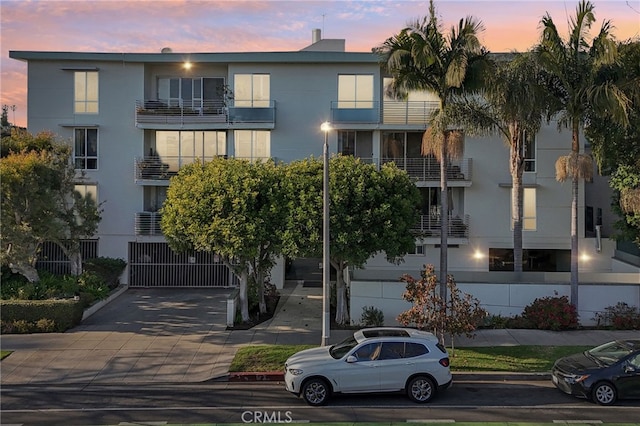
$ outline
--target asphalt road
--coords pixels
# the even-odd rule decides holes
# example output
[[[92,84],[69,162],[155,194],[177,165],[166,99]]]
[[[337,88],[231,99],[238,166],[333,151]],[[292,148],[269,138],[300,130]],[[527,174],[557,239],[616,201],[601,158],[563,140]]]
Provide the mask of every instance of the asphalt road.
[[[613,407],[603,407],[562,394],[545,381],[532,382],[478,383],[459,383],[426,405],[413,404],[403,394],[369,395],[353,395],[334,397],[328,406],[316,408],[307,406],[301,399],[287,393],[281,383],[254,383],[250,384],[224,383],[201,385],[153,386],[55,386],[46,388],[30,386],[4,386],[1,390],[1,424],[42,425],[89,425],[152,424],[280,423],[379,422],[451,422],[498,422],[637,423],[640,418],[640,403],[636,401],[623,401]]]

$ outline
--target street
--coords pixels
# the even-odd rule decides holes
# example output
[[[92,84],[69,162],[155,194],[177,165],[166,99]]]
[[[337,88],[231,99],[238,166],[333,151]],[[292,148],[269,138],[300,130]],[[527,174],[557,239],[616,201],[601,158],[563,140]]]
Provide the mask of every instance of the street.
[[[3,386],[1,392],[2,424],[43,425],[116,425],[121,423],[188,424],[235,423],[254,423],[403,422],[437,421],[448,422],[531,422],[634,423],[640,419],[640,403],[636,401],[622,401],[613,407],[601,407],[587,401],[564,395],[545,381],[528,382],[472,383],[459,383],[426,405],[413,404],[403,394],[335,396],[326,407],[314,408],[307,406],[302,400],[286,392],[281,383],[215,383],[168,386],[153,386],[101,385],[79,386],[67,385],[42,387],[25,385]]]

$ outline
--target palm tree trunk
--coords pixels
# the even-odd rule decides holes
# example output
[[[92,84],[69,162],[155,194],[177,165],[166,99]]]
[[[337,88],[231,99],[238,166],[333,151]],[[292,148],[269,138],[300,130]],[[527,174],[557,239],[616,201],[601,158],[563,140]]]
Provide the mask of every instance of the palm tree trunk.
[[[336,262],[338,263],[333,265],[336,269],[336,313],[335,320],[337,324],[344,325],[350,323],[347,300],[347,291],[345,282],[343,278],[344,268],[343,269],[344,262]]]
[[[447,173],[448,169],[447,164],[448,160],[447,145],[447,135],[445,130],[444,132],[440,155],[440,177],[441,195],[440,199],[441,207],[440,213],[441,227],[440,250],[440,295],[443,304],[446,304],[447,298],[447,283],[448,267],[447,248],[449,221],[448,218],[448,194]]]
[[[523,172],[523,163],[521,146],[523,142],[518,132],[517,126],[510,126],[511,137],[510,150],[510,168],[512,183],[512,201],[511,210],[513,225],[513,245],[514,267],[514,272],[519,273],[523,271],[523,190],[522,182]]]
[[[578,257],[579,253],[578,242],[578,205],[579,183],[579,174],[575,172],[572,175],[572,191],[571,214],[571,263],[570,267],[571,271],[570,277],[571,281],[570,288],[570,300],[572,305],[578,310]],[[579,142],[579,124],[577,120],[573,122],[572,137],[572,152],[576,154],[573,157],[573,161],[578,162],[580,149]],[[573,168],[574,171],[578,171],[578,165],[574,163]]]

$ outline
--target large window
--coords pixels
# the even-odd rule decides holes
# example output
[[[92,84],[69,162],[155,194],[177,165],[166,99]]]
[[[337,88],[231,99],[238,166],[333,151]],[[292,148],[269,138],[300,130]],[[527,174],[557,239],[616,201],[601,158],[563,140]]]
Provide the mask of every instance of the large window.
[[[270,131],[240,130],[236,130],[234,134],[235,143],[234,144],[236,158],[253,160],[270,158]]]
[[[74,163],[76,169],[87,170],[94,170],[98,168],[98,132],[97,128],[76,128],[74,131]]]
[[[549,272],[570,272],[570,250],[554,249],[523,249],[523,271]],[[513,249],[507,248],[489,248],[489,271],[514,271],[514,262]]]
[[[270,107],[270,74],[236,74],[234,77],[234,105],[237,107]]]
[[[83,198],[88,197],[92,198],[97,204],[98,202],[97,184],[76,184],[74,188]]]
[[[227,154],[226,147],[226,133],[221,131],[156,131],[156,151],[151,153],[158,156],[161,162],[167,164],[169,172],[177,172],[182,165],[193,163],[196,159],[209,160],[217,156],[222,156]]]
[[[394,161],[412,159],[422,159],[421,150],[423,132],[384,132],[382,136],[382,160],[392,160]]]
[[[372,132],[368,131],[338,131],[337,135],[338,137],[338,151],[343,155],[349,155],[361,158],[367,161],[372,161],[373,154],[372,143]]]
[[[158,79],[158,99],[168,104],[166,105],[193,109],[210,108],[219,108],[223,106],[224,100],[224,78],[219,78],[199,77],[195,78],[179,77],[164,77]]]
[[[537,227],[537,217],[536,213],[537,209],[536,202],[536,188],[523,188],[523,215],[522,219],[524,231],[536,231]],[[511,225],[511,229],[513,229],[513,219],[512,217]],[[513,206],[513,199],[511,204]]]
[[[373,108],[373,98],[374,82],[373,75],[351,75],[343,74],[338,76],[338,108]]]
[[[78,71],[74,73],[74,112],[77,114],[94,114],[98,113],[98,71]]]

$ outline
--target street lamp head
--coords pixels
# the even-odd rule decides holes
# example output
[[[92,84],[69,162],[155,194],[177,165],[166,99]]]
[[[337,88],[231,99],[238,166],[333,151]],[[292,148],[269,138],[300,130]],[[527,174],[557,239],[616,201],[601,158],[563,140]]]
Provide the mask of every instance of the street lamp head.
[[[326,121],[321,124],[321,130],[326,133],[332,130],[330,122]]]

